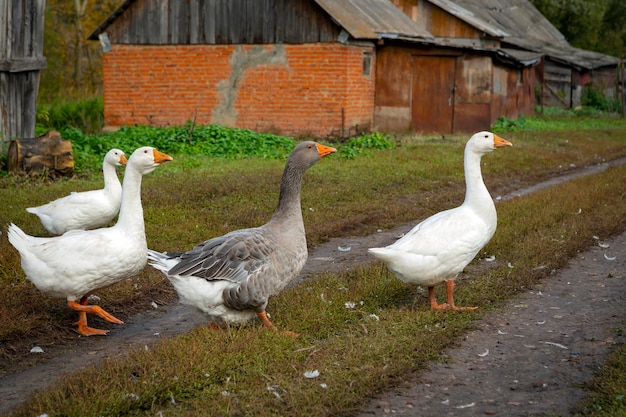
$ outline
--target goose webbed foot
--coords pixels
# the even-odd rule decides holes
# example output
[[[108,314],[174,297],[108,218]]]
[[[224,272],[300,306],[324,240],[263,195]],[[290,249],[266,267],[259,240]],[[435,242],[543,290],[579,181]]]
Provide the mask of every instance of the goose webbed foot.
[[[446,283],[447,298],[448,302],[447,304],[449,309],[453,310],[454,311],[471,310],[475,310],[479,307],[470,306],[472,307],[461,307],[457,306],[454,304],[453,295],[454,288],[455,284],[454,285],[454,280],[447,280]]]
[[[438,304],[435,298],[434,290],[434,286],[428,287],[429,300],[431,309],[436,310],[451,310],[455,311],[472,310],[476,310],[478,307],[461,307],[454,304],[453,294],[454,288],[454,280],[446,280],[447,303],[442,304]]]
[[[77,325],[77,330],[82,336],[105,335],[110,331],[92,328],[87,325],[87,319],[86,315],[87,313],[96,315],[111,323],[118,324],[123,324],[123,322],[104,310],[100,306],[90,305],[87,304],[87,295],[81,298],[80,303],[73,301],[68,301],[68,306],[72,309],[79,312],[79,320],[73,324]]]
[[[264,311],[256,313],[266,329],[274,330],[274,331],[278,330],[276,328],[271,322],[267,316],[267,313]],[[299,334],[294,332],[288,331],[283,331],[282,333],[288,336],[293,337],[299,337]]]

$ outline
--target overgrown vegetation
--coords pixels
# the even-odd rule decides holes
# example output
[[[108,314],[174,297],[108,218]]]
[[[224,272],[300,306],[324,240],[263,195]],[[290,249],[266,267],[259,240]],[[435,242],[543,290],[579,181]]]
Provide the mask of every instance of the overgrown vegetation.
[[[333,415],[350,413],[366,397],[388,386],[404,373],[421,368],[480,318],[480,313],[441,314],[431,311],[418,298],[413,308],[415,290],[399,282],[376,263],[347,273],[322,275],[271,300],[269,309],[278,328],[299,332],[302,336],[296,340],[260,330],[256,323],[220,334],[201,327],[186,335],[129,354],[129,358],[113,360],[65,378],[59,385],[27,401],[16,415],[56,414],[61,415],[206,415],[206,410],[233,415]],[[385,147],[389,138],[354,139],[356,143],[373,141],[360,156],[350,159],[331,156],[307,172],[302,196],[308,242],[313,246],[331,237],[366,234],[410,222],[461,202],[463,194],[462,150],[467,137],[458,135],[446,138],[416,137],[397,141],[394,150],[377,150],[375,146]],[[514,271],[503,265],[460,282],[457,295],[458,302],[482,306],[481,311],[497,307],[499,302],[544,276],[531,268],[550,259],[550,269],[562,266],[573,254],[589,245],[593,234],[605,239],[626,229],[626,168],[615,168],[609,172],[498,205],[500,227],[485,252],[504,260],[514,259]],[[275,206],[283,160],[256,156],[230,158],[174,153],[175,160],[145,178],[142,191],[148,245],[156,250],[184,250],[209,237],[267,222]],[[485,157],[483,167],[486,183],[495,195],[568,169],[572,165],[592,164],[626,155],[626,128],[614,129],[503,133],[515,146]],[[0,238],[0,286],[11,290],[0,293],[0,366],[7,371],[24,357],[32,345],[61,345],[77,339],[70,327],[76,316],[62,302],[39,293],[23,276],[18,256],[3,234]],[[101,175],[96,169],[90,179],[50,182],[11,177],[0,178],[0,200],[11,202],[0,207],[0,225],[14,222],[33,235],[46,233],[36,218],[23,210],[73,191],[101,187]],[[161,274],[148,267],[139,276],[98,293],[103,307],[124,320],[153,302],[162,305],[176,302],[176,295]],[[141,127],[135,132],[140,143],[128,144],[127,152],[165,134]],[[189,138],[189,125],[168,141],[177,146]],[[303,378],[304,371],[318,369],[323,377],[313,381]],[[559,240],[545,239],[546,229],[560,236]],[[355,302],[355,308],[345,308],[346,302]],[[593,216],[572,215],[580,210]],[[115,328],[99,321],[100,328]],[[236,138],[247,141],[247,133]]]
[[[586,129],[620,128],[626,126],[626,120],[615,113],[608,112],[592,107],[587,106],[580,109],[565,109],[554,107],[536,108],[536,116],[521,116],[516,119],[510,119],[500,115],[492,127],[493,132],[504,132],[543,131],[560,131]]]
[[[103,121],[102,99],[92,99],[57,105],[40,106],[37,115],[37,135],[42,134],[49,130],[58,130],[63,138],[72,142],[76,173],[81,174],[93,174],[99,171],[102,158],[107,151],[113,148],[118,148],[129,152],[142,144],[155,147],[164,152],[192,157],[205,156],[228,159],[246,159],[251,158],[274,159],[283,159],[290,153],[296,142],[293,138],[271,134],[255,132],[247,129],[231,128],[215,125],[196,125],[190,122],[183,126],[172,126],[166,127],[146,126],[122,127],[113,133],[100,133]],[[377,132],[373,132],[349,139],[346,143],[338,144],[339,154],[345,158],[352,159],[370,149],[377,150],[390,149],[394,147],[395,143],[390,136]]]
[[[39,104],[37,111],[37,116],[36,133],[40,134],[52,129],[59,130],[74,128],[79,129],[86,134],[94,134],[99,133],[102,129],[104,124],[103,101],[102,97],[94,98],[76,101],[60,102],[56,101],[49,104]]]

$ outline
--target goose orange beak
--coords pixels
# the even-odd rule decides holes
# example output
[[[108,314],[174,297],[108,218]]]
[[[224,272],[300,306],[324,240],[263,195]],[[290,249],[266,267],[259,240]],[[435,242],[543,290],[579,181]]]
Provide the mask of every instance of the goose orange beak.
[[[170,156],[155,149],[153,151],[153,155],[155,163],[159,163],[158,164],[173,160],[174,159]]]
[[[320,157],[323,157],[336,152],[337,151],[335,148],[323,145],[316,143],[316,146]]]
[[[510,142],[494,134],[494,144],[495,148],[498,148],[506,146],[512,146],[514,145]]]
[[[119,162],[119,164],[124,165],[126,165],[128,162],[127,157],[126,159],[125,155],[121,155]]]

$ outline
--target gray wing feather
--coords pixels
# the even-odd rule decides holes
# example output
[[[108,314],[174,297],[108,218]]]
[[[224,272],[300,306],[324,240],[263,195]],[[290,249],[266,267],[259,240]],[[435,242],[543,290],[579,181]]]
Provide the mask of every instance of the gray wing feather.
[[[169,271],[169,275],[194,276],[209,280],[218,279],[241,283],[246,281],[248,277],[269,261],[272,247],[277,247],[267,240],[267,236],[263,236],[258,228],[234,231],[223,236],[208,240],[198,245],[191,250],[179,255],[181,261]]]

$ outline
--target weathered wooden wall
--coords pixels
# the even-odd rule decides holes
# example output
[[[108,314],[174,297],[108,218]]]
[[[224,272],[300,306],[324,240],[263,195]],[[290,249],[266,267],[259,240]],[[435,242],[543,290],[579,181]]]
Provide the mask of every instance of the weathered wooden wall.
[[[395,5],[414,21],[426,29],[435,36],[440,37],[450,37],[472,39],[477,39],[481,37],[481,32],[470,25],[460,20],[441,8],[427,1],[413,0],[390,0]]]
[[[15,138],[33,137],[36,119],[36,105],[40,76],[40,70],[45,67],[46,61],[43,55],[43,37],[45,0],[1,0],[0,5],[0,152],[5,152],[11,140]]]
[[[310,0],[257,0],[253,1],[241,0],[142,0],[134,3],[105,30],[113,44],[257,44],[292,43],[335,42],[342,29],[332,22],[319,6]]]
[[[572,68],[545,58],[542,73],[540,76],[542,81],[542,87],[541,102],[543,106],[552,107],[561,107],[567,109],[572,107],[571,95],[572,93]]]

